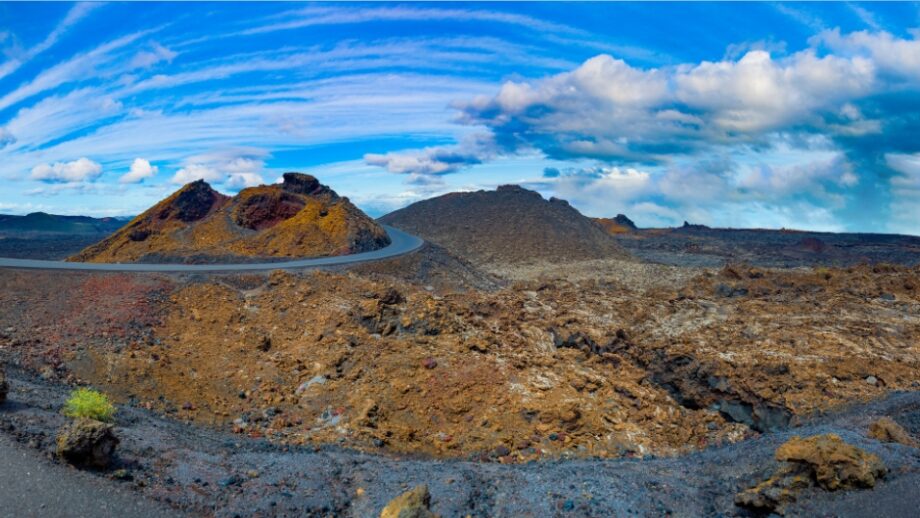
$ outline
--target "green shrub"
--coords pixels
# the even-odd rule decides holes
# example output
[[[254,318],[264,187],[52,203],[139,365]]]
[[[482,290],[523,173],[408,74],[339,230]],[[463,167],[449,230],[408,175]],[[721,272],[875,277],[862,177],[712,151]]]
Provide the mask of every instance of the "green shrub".
[[[74,418],[86,418],[93,419],[104,422],[111,422],[113,418],[116,408],[105,394],[91,389],[81,388],[73,391],[71,396],[65,404],[63,411],[64,415]]]

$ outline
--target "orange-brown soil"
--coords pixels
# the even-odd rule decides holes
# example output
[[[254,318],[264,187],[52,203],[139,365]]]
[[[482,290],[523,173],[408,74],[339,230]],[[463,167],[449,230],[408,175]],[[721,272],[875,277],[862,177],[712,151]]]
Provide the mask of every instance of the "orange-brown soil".
[[[365,215],[346,198],[341,197],[311,176],[295,173],[285,173],[283,184],[248,188],[231,198],[218,193],[203,181],[190,183],[133,220],[115,234],[73,256],[70,260],[86,262],[213,262],[225,260],[279,258],[293,258],[347,254],[377,249],[388,244],[389,240],[383,228]]]
[[[0,329],[16,327],[2,337],[22,362],[41,370],[43,361],[57,361],[57,374],[84,379],[115,395],[183,418],[230,427],[241,433],[295,443],[338,443],[359,448],[454,457],[487,456],[509,462],[549,455],[613,456],[675,453],[779,427],[817,411],[881,396],[892,390],[916,390],[920,376],[920,269],[903,267],[865,266],[844,269],[781,271],[734,268],[705,273],[669,286],[634,287],[612,278],[520,281],[495,291],[438,292],[383,274],[325,272],[218,277],[193,281],[154,276],[72,276],[52,281],[58,290],[39,290],[44,273],[4,272],[0,304],[18,309],[0,316]],[[126,330],[99,342],[89,315],[100,290],[140,308],[135,312],[119,307],[110,318]],[[86,339],[59,318],[78,308]]]

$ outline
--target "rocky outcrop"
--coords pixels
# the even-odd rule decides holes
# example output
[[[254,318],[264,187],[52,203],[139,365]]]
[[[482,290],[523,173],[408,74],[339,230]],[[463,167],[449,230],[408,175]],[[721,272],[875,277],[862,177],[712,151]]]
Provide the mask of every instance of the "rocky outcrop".
[[[71,261],[94,262],[185,262],[189,263],[258,260],[339,255],[374,250],[390,244],[385,230],[345,199],[312,176],[298,173],[285,173],[281,184],[259,186],[245,189],[232,198],[218,193],[202,180],[190,183],[133,220],[117,233],[71,257]]]
[[[779,447],[775,453],[775,459],[783,463],[770,478],[738,494],[735,500],[738,505],[759,511],[783,514],[787,505],[795,501],[801,491],[814,485],[829,491],[870,488],[887,472],[886,468],[879,458],[845,442],[836,434],[825,434],[806,438],[794,437]]]
[[[604,228],[604,230],[610,234],[615,235],[636,232],[638,229],[634,222],[629,218],[623,214],[619,214],[614,218],[595,218],[594,220]]]
[[[430,494],[427,485],[422,484],[400,495],[392,500],[385,506],[380,515],[380,518],[437,518],[438,516],[430,511]]]
[[[888,417],[882,417],[870,424],[868,432],[868,436],[882,442],[896,443],[916,448],[920,448],[920,443],[909,434],[905,429],[892,419]]]
[[[57,436],[57,454],[66,461],[77,466],[97,468],[107,467],[111,462],[119,440],[114,434],[112,425],[89,419],[77,419],[69,425],[64,427]]]

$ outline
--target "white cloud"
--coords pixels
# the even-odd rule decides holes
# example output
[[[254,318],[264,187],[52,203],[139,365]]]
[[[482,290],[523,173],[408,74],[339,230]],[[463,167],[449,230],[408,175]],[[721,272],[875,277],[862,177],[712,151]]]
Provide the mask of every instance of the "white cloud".
[[[73,26],[102,4],[94,2],[79,2],[70,9],[61,22],[40,42],[31,48],[14,52],[12,56],[0,66],[0,79],[16,71],[24,64],[55,45],[61,37],[65,35],[69,30]]]
[[[636,68],[610,55],[594,56],[573,70],[541,79],[507,81],[494,96],[478,96],[458,105],[461,123],[488,127],[507,154],[535,148],[556,159],[591,158],[621,162],[664,162],[675,156],[698,153],[725,144],[765,144],[769,138],[785,131],[804,135],[813,130],[834,137],[859,137],[882,132],[886,113],[874,109],[873,118],[866,118],[860,106],[881,95],[920,88],[920,40],[899,38],[889,33],[860,32],[842,35],[838,30],[823,32],[810,40],[810,47],[785,57],[775,58],[765,48],[750,50],[738,58],[658,68]]]
[[[102,174],[102,165],[84,157],[74,161],[68,162],[56,162],[52,164],[39,164],[32,168],[31,173],[31,179],[49,182],[61,182],[68,183],[93,181]]]
[[[256,173],[248,172],[242,173],[235,173],[228,175],[225,186],[231,189],[239,189],[261,185],[265,182],[262,176]]]
[[[333,7],[310,7],[280,14],[274,17],[285,19],[286,21],[272,23],[242,31],[241,34],[256,34],[295,29],[312,26],[351,24],[388,21],[420,21],[424,22],[446,20],[453,22],[491,22],[522,26],[532,30],[573,34],[585,34],[582,30],[520,14],[496,11],[436,8],[420,8],[404,6],[388,7],[366,7],[348,6],[347,8]]]
[[[151,45],[151,49],[139,52],[134,56],[130,63],[130,68],[148,68],[160,62],[171,62],[179,54],[167,48],[158,43],[154,42]]]
[[[847,34],[843,34],[837,29],[820,32],[811,41],[813,46],[823,46],[833,52],[848,56],[857,56],[867,60],[882,73],[889,74],[900,79],[908,79],[915,82],[920,81],[920,39],[915,33],[912,39],[899,38],[887,32],[878,32],[860,31]]]
[[[186,165],[175,173],[171,182],[178,184],[184,184],[201,179],[211,183],[221,184],[226,188],[235,190],[258,185],[264,183],[262,172],[264,168],[264,158],[268,154],[262,150],[251,148],[231,149],[196,155],[186,159]]]
[[[2,149],[9,145],[14,144],[17,140],[13,134],[8,128],[4,127],[0,127],[0,149]]]
[[[909,234],[920,235],[920,153],[915,154],[889,154],[885,157],[888,165],[899,174],[891,178],[890,184],[892,199],[890,206],[891,218],[888,224],[888,231]]]
[[[151,31],[143,31],[118,38],[102,45],[88,52],[76,55],[76,56],[44,70],[32,80],[23,84],[0,97],[0,110],[4,109],[40,93],[60,87],[65,84],[87,80],[96,74],[97,68],[109,60],[112,53],[134,42]]]
[[[431,183],[420,177],[427,176],[435,176],[454,173],[466,167],[480,163],[496,156],[495,144],[489,135],[475,134],[466,137],[458,145],[429,147],[424,149],[380,154],[365,154],[364,159],[366,164],[382,167],[392,173],[410,175],[409,181],[414,184]]]
[[[131,164],[129,172],[123,175],[120,179],[120,183],[138,183],[147,178],[151,178],[157,174],[158,170],[158,166],[152,166],[148,160],[141,158],[136,158]]]
[[[212,167],[202,164],[192,163],[178,170],[172,178],[172,182],[176,184],[185,184],[199,180],[203,180],[207,182],[221,182],[226,178],[225,174]]]

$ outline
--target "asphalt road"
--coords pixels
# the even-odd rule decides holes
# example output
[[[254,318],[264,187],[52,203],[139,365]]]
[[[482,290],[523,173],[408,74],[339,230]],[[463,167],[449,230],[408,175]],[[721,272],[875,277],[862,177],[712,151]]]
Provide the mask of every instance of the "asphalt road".
[[[391,245],[377,250],[342,256],[322,257],[280,262],[232,264],[150,264],[128,263],[86,263],[25,259],[0,258],[0,267],[35,269],[123,272],[207,273],[222,272],[257,271],[284,269],[305,269],[326,266],[346,265],[392,258],[418,250],[424,244],[423,240],[392,227],[384,226],[391,240]]]
[[[0,436],[0,517],[19,518],[33,517],[78,518],[178,517],[183,514],[168,509],[133,492],[118,487],[116,483],[69,467],[50,463],[36,451],[19,445],[4,435]]]

